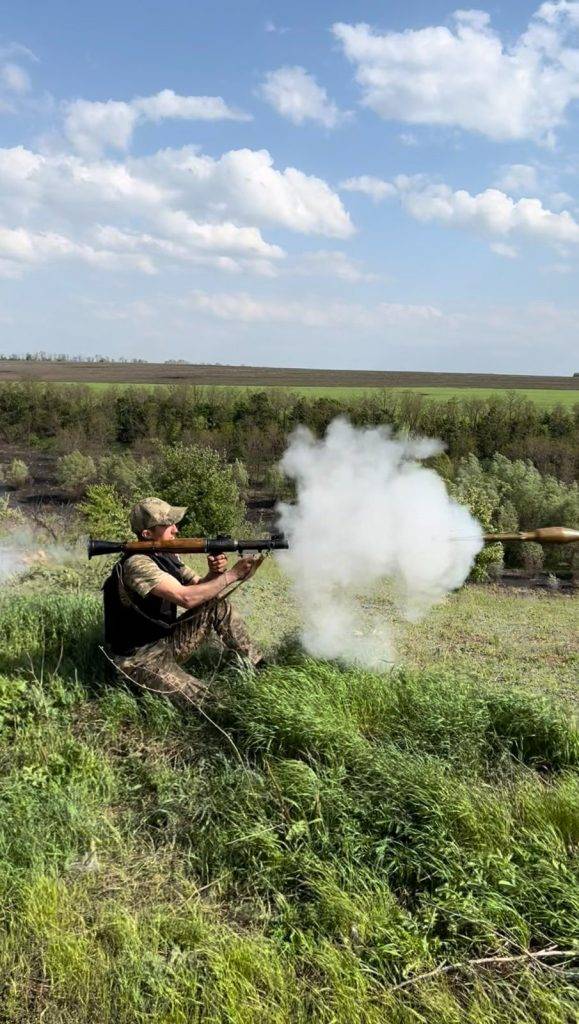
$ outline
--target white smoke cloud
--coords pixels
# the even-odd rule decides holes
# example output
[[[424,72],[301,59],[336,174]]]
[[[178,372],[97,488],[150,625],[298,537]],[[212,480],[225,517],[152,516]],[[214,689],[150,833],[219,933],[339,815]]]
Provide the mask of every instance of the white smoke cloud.
[[[396,659],[389,624],[382,610],[369,619],[359,599],[371,594],[384,579],[393,581],[396,606],[406,619],[415,620],[464,582],[483,543],[481,526],[466,509],[449,497],[443,481],[435,471],[421,465],[420,461],[444,450],[436,439],[395,437],[389,428],[356,429],[343,419],[333,421],[324,439],[317,441],[306,428],[296,431],[280,464],[285,473],[297,482],[297,500],[294,505],[280,504],[279,525],[289,538],[290,550],[279,555],[280,562],[292,579],[303,621],[302,640],[310,654],[384,669]]]
[[[24,523],[10,529],[0,541],[0,583],[14,580],[35,567],[59,566],[76,562],[84,553],[84,543],[79,542],[73,547],[50,541],[45,537],[41,538],[31,526]]]

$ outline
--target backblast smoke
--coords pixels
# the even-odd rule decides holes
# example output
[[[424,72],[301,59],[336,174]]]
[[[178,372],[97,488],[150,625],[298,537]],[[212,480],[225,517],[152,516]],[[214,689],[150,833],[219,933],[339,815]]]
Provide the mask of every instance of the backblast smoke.
[[[282,470],[296,482],[297,503],[279,505],[279,526],[288,536],[291,549],[276,556],[292,578],[302,617],[302,643],[312,655],[361,664],[376,669],[389,667],[395,659],[390,626],[384,613],[371,612],[372,594],[383,580],[392,580],[394,602],[404,618],[415,620],[464,582],[483,543],[481,526],[466,509],[450,497],[440,476],[420,461],[441,452],[444,446],[436,439],[394,436],[389,428],[357,429],[341,418],[332,422],[323,440],[316,440],[306,428],[296,431],[281,462]]]
[[[50,542],[40,543],[37,534],[29,527],[24,525],[13,529],[5,536],[0,539],[0,584],[20,576],[35,566],[57,565],[73,561],[75,557],[75,551],[66,545]]]

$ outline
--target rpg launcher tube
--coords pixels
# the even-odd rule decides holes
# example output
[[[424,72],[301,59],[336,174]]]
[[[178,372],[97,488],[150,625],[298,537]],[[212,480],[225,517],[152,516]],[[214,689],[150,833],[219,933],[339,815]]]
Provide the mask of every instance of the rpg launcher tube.
[[[266,538],[250,539],[236,539],[229,536],[219,536],[215,538],[181,538],[163,541],[144,540],[132,541],[113,541],[90,539],[88,543],[88,559],[96,556],[123,553],[129,554],[153,552],[165,552],[177,554],[206,554],[213,555],[229,552],[245,552],[256,551],[261,553],[273,550],[288,549],[289,545],[283,533],[277,533]]]
[[[542,544],[563,544],[579,541],[579,530],[563,527],[557,527],[556,526],[539,528],[535,530],[509,533],[484,534],[483,538],[486,543],[498,542],[525,541],[523,542],[533,541]]]

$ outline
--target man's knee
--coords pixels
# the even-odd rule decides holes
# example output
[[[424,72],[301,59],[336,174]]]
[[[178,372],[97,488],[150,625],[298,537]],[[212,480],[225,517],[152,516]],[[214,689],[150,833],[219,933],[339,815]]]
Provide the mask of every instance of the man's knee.
[[[166,656],[160,658],[127,659],[116,663],[117,670],[135,691],[147,692],[161,696],[182,707],[198,705],[207,694],[207,686],[203,681],[189,674],[170,657]]]

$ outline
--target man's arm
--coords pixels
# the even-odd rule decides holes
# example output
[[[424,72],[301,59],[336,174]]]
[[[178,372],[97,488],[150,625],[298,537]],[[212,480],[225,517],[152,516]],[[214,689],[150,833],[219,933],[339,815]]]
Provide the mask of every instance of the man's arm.
[[[255,571],[256,566],[254,558],[242,558],[232,568],[210,579],[189,585],[184,585],[168,574],[152,588],[151,593],[155,596],[169,601],[187,609],[192,609],[199,606],[215,597],[233,583],[245,579]]]

